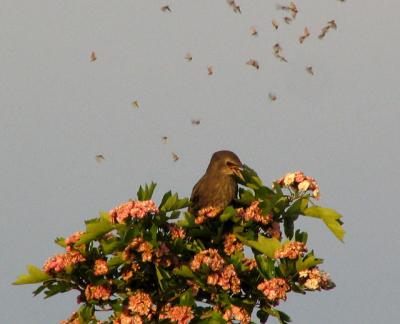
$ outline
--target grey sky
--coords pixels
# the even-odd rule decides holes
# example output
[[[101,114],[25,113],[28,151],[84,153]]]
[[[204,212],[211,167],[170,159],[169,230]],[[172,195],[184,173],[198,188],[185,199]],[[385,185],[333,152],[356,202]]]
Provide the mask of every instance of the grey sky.
[[[134,196],[139,185],[153,180],[159,183],[156,198],[169,189],[188,197],[194,183],[203,173],[212,152],[221,149],[232,149],[268,183],[289,171],[300,169],[318,179],[322,194],[321,205],[334,208],[343,214],[347,233],[344,244],[339,243],[317,220],[304,220],[301,226],[310,233],[310,246],[326,260],[323,268],[330,272],[338,287],[332,291],[301,296],[291,294],[281,308],[290,314],[296,324],[338,324],[393,323],[398,314],[399,233],[399,215],[395,207],[400,189],[399,106],[399,2],[394,0],[370,1],[297,1],[300,12],[291,26],[282,23],[277,32],[272,29],[271,20],[282,16],[275,8],[275,1],[238,1],[244,14],[234,14],[223,0],[169,1],[173,13],[162,13],[159,7],[167,2],[146,0],[116,1],[3,0],[0,15],[0,207],[1,265],[0,269],[1,323],[58,323],[76,308],[74,292],[44,300],[30,295],[35,286],[14,287],[10,284],[29,262],[41,266],[47,257],[60,251],[52,242],[55,237],[82,229],[83,221]],[[331,31],[322,42],[315,37],[325,23],[335,18],[339,29]],[[281,44],[289,63],[279,62],[272,54],[272,46],[278,40]],[[313,35],[302,46],[296,41],[306,25]],[[244,65],[249,58],[259,59],[260,70]],[[251,25],[259,29],[259,37],[248,36]],[[315,76],[309,76],[304,69],[306,65],[314,66]],[[106,160],[100,164],[95,163],[95,154],[103,154]],[[177,152],[182,158],[174,164],[170,152]],[[207,65],[214,65],[215,75],[207,76]],[[194,57],[190,64],[183,58],[189,50]],[[273,104],[267,97],[272,90],[278,98]],[[89,62],[90,51],[96,51],[97,61]],[[190,118],[201,118],[201,125],[193,126]],[[170,137],[168,145],[160,143],[163,135]],[[140,108],[136,110],[129,103],[139,100]]]

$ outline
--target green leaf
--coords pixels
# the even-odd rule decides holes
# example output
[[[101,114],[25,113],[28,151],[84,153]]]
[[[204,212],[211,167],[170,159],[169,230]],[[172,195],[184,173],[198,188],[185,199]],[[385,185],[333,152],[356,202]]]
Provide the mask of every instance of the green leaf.
[[[345,232],[342,226],[342,221],[340,220],[342,216],[334,210],[329,208],[325,208],[318,206],[311,206],[313,207],[306,208],[303,213],[306,216],[308,216],[322,219],[326,225],[339,240],[343,242]]]
[[[187,278],[193,278],[195,277],[193,272],[188,266],[184,265],[178,268],[174,268],[173,272],[175,275]]]
[[[306,232],[302,232],[298,229],[297,231],[296,229],[295,237],[295,241],[304,243],[305,244],[307,243],[308,235]]]
[[[124,263],[124,260],[123,260],[121,255],[118,255],[113,257],[107,261],[107,264],[110,268],[118,266],[123,263]]]
[[[149,200],[151,199],[155,188],[156,188],[156,183],[152,182],[151,183],[150,185],[145,184],[144,188],[141,187],[143,186],[140,186],[138,192],[137,191],[137,196],[140,201]]]
[[[161,289],[161,291],[165,291],[166,287],[165,282],[171,277],[169,273],[165,270],[161,268],[159,268],[156,264],[156,273],[159,285]]]
[[[323,259],[317,258],[314,255],[312,251],[302,258],[299,258],[296,262],[296,269],[297,271],[301,271],[307,269],[308,269],[317,265],[323,263]]]
[[[64,248],[68,245],[65,242],[65,238],[63,237],[57,237],[54,242],[58,245]]]
[[[184,306],[192,306],[195,304],[195,300],[192,293],[191,289],[187,289],[180,297],[180,301],[179,305]]]
[[[258,255],[255,257],[258,267],[258,268],[264,278],[269,280],[276,277],[275,272],[275,262],[273,259],[266,257],[262,255]]]
[[[275,251],[279,248],[281,247],[281,245],[280,241],[275,238],[268,238],[262,235],[258,235],[258,240],[256,241],[252,240],[248,240],[244,237],[238,234],[236,234],[236,238],[237,237],[244,243],[249,246],[254,248],[258,251],[266,255],[271,258],[274,258]]]
[[[294,234],[294,220],[289,217],[285,217],[284,220],[283,224],[284,226],[284,231],[287,238],[292,239],[292,238]]]
[[[114,229],[114,225],[108,220],[103,219],[99,219],[99,220],[95,222],[91,222],[86,224],[86,231],[85,233],[81,235],[80,239],[76,243],[77,245],[81,244],[85,244],[90,242],[98,238]]]
[[[230,219],[237,214],[233,206],[228,206],[220,216],[220,220],[221,222],[225,222]]]
[[[273,308],[263,307],[262,310],[272,316],[276,318],[280,324],[286,324],[290,322],[291,322],[291,318],[285,313],[276,309]]]
[[[31,284],[45,281],[51,279],[51,276],[46,273],[40,269],[33,265],[28,265],[27,268],[28,274],[22,275],[19,276],[16,281],[13,282],[13,285]]]
[[[84,323],[85,324],[90,322],[94,314],[94,306],[92,305],[82,305],[78,311],[79,319],[80,323]]]
[[[160,210],[163,212],[167,212],[173,210],[178,200],[178,196],[175,192],[175,194],[170,196],[169,197],[161,207],[160,205]]]
[[[241,189],[239,192],[239,202],[242,204],[246,205],[250,205],[256,199],[253,193],[249,190],[245,190],[241,188]]]

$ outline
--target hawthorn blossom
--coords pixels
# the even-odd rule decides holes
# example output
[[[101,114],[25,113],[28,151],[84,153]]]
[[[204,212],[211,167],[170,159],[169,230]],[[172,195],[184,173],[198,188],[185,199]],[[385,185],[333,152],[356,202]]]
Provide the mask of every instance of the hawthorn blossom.
[[[79,316],[77,312],[73,312],[75,313],[72,313],[70,317],[66,320],[62,320],[59,324],[80,324]]]
[[[95,259],[94,270],[94,275],[98,276],[107,274],[109,269],[108,268],[107,261],[100,259],[96,260]]]
[[[78,251],[71,251],[73,252],[68,252],[64,254],[58,254],[49,258],[45,263],[43,266],[43,270],[47,273],[49,274],[54,271],[54,272],[58,273],[65,270],[66,268],[82,262],[86,261],[86,258]]]
[[[304,175],[304,173],[300,171],[296,171],[291,173],[287,173],[285,176],[281,178],[276,181],[280,186],[289,187],[293,189],[301,192],[305,192],[310,191],[312,196],[316,199],[320,199],[320,194],[319,187],[315,179],[309,176]]]
[[[236,320],[243,324],[249,324],[251,319],[250,315],[249,315],[245,309],[234,305],[230,305],[232,306],[226,310],[225,311],[223,315],[223,319],[227,321],[228,323],[232,323],[231,320]]]
[[[80,231],[76,231],[78,232],[75,232],[67,238],[65,240],[66,247],[66,251],[69,252],[72,250],[72,245],[78,241],[79,241],[80,237],[86,232]]]
[[[290,286],[287,283],[285,279],[281,278],[274,278],[270,280],[265,280],[257,286],[257,289],[261,291],[269,301],[270,301],[277,304],[279,301],[279,299],[286,300],[286,292],[290,290]]]
[[[150,262],[152,261],[153,251],[152,246],[146,241],[141,237],[135,237],[129,244],[125,249],[123,252],[122,256],[125,261],[131,259],[135,256],[132,255],[132,250],[134,250],[142,254],[142,261],[145,262]]]
[[[235,251],[243,251],[243,245],[242,243],[238,241],[237,237],[233,234],[229,234],[225,236],[224,243],[224,252],[229,256],[235,253]]]
[[[277,259],[287,258],[293,260],[297,259],[299,256],[303,256],[306,251],[307,253],[307,248],[304,243],[295,241],[296,242],[289,242],[285,244],[280,248],[275,251],[275,253],[274,257]]]
[[[271,227],[267,229],[267,233],[271,236],[269,237],[275,238],[279,240],[281,240],[282,236],[282,233],[280,227],[280,223],[278,222],[273,221],[271,224]]]
[[[231,264],[227,266],[221,271],[215,272],[208,275],[207,280],[207,284],[212,285],[218,285],[222,287],[222,289],[226,290],[230,290],[235,294],[240,292],[241,291],[240,284],[240,280],[237,275],[233,265]]]
[[[249,207],[243,210],[244,209],[239,209],[237,210],[239,215],[243,217],[246,222],[251,221],[263,224],[264,225],[268,224],[272,222],[272,216],[271,214],[265,215],[262,214],[262,210],[258,207],[260,202],[261,201],[253,201]]]
[[[251,259],[245,258],[242,262],[248,269],[250,271],[256,268],[257,268],[257,263],[255,259]]]
[[[222,209],[218,207],[213,207],[209,206],[211,207],[206,207],[199,210],[195,219],[195,223],[197,224],[201,224],[207,220],[207,218],[214,218],[219,215],[222,211]]]
[[[140,291],[129,297],[128,305],[128,309],[135,313],[140,315],[147,316],[151,314],[153,304],[152,300],[149,294]]]
[[[180,227],[175,224],[168,224],[169,232],[170,230],[171,238],[174,240],[179,239],[183,239],[186,235],[186,231],[181,227]]]
[[[163,307],[159,316],[160,320],[164,319],[168,319],[173,322],[177,322],[177,324],[188,324],[194,317],[192,309],[190,306],[172,306],[168,304]]]
[[[115,324],[143,324],[143,322],[142,318],[138,315],[134,315],[132,316],[126,313],[121,313],[119,317],[115,319],[112,323]]]
[[[96,285],[89,284],[85,289],[85,296],[87,301],[94,300],[107,300],[110,298],[111,294],[111,289],[109,286],[103,285],[96,286]]]
[[[143,218],[150,213],[156,213],[159,211],[154,201],[150,200],[144,201],[129,201],[118,206],[114,208],[109,211],[110,218],[113,223],[117,222],[118,223],[125,223],[126,219],[130,217],[139,219]]]
[[[201,265],[204,264],[208,266],[212,271],[220,271],[223,267],[225,263],[224,259],[219,255],[218,250],[214,249],[208,249],[200,252],[195,255],[192,261],[191,265],[191,269],[194,271],[200,269]]]
[[[311,290],[330,289],[334,287],[335,285],[330,279],[329,273],[322,271],[316,267],[314,267],[309,269],[303,270],[299,272],[299,281],[303,284],[306,289]]]

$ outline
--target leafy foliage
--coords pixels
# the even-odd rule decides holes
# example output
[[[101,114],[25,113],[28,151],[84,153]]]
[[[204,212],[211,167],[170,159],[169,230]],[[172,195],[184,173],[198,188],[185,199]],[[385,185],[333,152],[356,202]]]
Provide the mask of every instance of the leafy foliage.
[[[318,266],[324,262],[306,247],[308,235],[294,226],[300,215],[321,219],[339,240],[343,240],[344,232],[342,228],[341,215],[331,209],[315,206],[312,201],[313,197],[307,190],[308,186],[293,181],[280,180],[275,182],[272,188],[266,187],[253,169],[246,167],[237,200],[216,217],[205,215],[201,221],[198,215],[181,211],[190,205],[189,200],[171,192],[165,193],[158,207],[150,200],[157,184],[141,186],[137,193],[137,200],[124,203],[108,212],[101,212],[98,218],[86,221],[85,231],[76,233],[66,238],[57,238],[55,242],[66,251],[47,260],[42,270],[32,265],[28,266],[28,274],[19,276],[14,285],[40,283],[34,294],[44,293],[45,298],[72,290],[78,291],[78,300],[81,305],[65,323],[98,323],[96,312],[108,310],[111,314],[105,323],[187,323],[192,320],[197,323],[251,322],[250,316],[255,309],[259,322],[264,323],[273,316],[281,323],[290,323],[290,317],[276,308],[290,291],[303,294],[308,291],[334,288],[334,284]],[[296,179],[290,173],[289,180]]]

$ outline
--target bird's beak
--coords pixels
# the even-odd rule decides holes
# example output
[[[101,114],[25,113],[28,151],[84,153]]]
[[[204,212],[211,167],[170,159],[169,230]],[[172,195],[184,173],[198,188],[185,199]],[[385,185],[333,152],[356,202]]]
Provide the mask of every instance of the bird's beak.
[[[243,181],[245,181],[245,180],[241,172],[243,169],[243,168],[238,166],[234,166],[232,167],[231,168],[232,172],[240,179]]]

